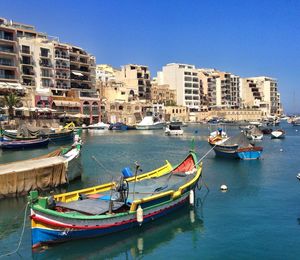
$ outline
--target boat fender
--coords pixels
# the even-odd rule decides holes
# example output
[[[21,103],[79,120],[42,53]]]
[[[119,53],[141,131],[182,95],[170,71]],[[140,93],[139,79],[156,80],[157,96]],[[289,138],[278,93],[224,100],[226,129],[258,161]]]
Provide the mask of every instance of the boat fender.
[[[193,207],[194,203],[194,199],[195,201],[194,194],[194,190],[190,190],[189,199],[190,205],[192,205]]]
[[[141,206],[139,204],[137,211],[136,210],[137,217],[137,221],[139,224],[140,226],[142,224],[143,220],[143,210]]]

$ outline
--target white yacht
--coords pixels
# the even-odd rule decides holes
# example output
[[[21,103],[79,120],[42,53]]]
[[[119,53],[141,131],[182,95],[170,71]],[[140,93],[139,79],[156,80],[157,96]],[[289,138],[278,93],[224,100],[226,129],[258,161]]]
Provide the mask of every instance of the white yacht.
[[[154,117],[152,116],[145,116],[141,122],[136,125],[136,129],[139,130],[150,130],[163,129],[163,128],[165,125],[165,123],[160,121],[155,121]]]

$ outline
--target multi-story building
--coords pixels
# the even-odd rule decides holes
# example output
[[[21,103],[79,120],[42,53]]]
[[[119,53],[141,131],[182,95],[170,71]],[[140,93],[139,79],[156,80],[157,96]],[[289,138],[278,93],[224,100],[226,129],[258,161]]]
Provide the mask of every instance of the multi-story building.
[[[27,90],[35,93],[34,98],[30,106],[35,107],[51,107],[56,110],[65,113],[83,113],[89,109],[89,122],[100,121],[100,98],[96,90],[95,58],[79,47],[68,44],[60,43],[57,38],[49,37],[45,34],[36,31],[34,26],[17,23],[0,18],[0,81],[20,83]],[[1,63],[11,65],[10,67],[1,69]]]
[[[176,90],[172,89],[170,89],[169,85],[157,85],[156,81],[155,83],[152,83],[151,92],[151,101],[154,103],[162,103],[166,105],[176,104]]]
[[[117,71],[116,74],[116,81],[124,83],[125,86],[129,89],[130,95],[135,96],[137,96],[139,99],[150,100],[151,89],[150,72],[147,66],[132,64],[127,64],[129,65],[122,66],[121,71]]]
[[[182,64],[175,63],[171,63],[163,66],[162,71],[158,72],[157,77],[157,81],[158,85],[169,85],[170,89],[176,91],[176,104],[182,106],[186,106],[192,111],[200,111],[201,108],[200,103],[200,95],[202,86],[198,76],[198,71],[194,65]]]
[[[240,95],[239,76],[236,76],[230,73],[224,72],[219,71],[214,69],[199,69],[199,76],[202,82],[203,86],[203,105],[205,105],[210,109],[217,107],[222,108],[220,107],[236,108],[240,107]]]
[[[115,75],[117,71],[121,71],[117,69],[112,67],[111,65],[105,64],[100,64],[96,66],[96,79],[104,83],[111,82],[109,81],[114,81],[116,80],[116,76]]]
[[[260,76],[262,77],[256,77],[244,78],[240,80],[241,84],[242,101],[244,106],[249,107],[255,107],[259,108],[263,111],[265,115],[278,115],[282,114],[282,105],[280,99],[280,95],[278,91],[277,84],[277,80],[269,77]]]

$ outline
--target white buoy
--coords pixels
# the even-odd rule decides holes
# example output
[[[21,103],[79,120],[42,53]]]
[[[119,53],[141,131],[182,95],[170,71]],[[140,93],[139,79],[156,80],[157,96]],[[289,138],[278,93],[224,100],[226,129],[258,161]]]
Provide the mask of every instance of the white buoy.
[[[298,132],[298,129],[296,129],[296,132]]]
[[[136,210],[137,218],[137,222],[141,225],[143,221],[143,210],[139,204],[137,211]]]
[[[283,149],[281,147],[280,152],[283,152]]]
[[[228,188],[227,186],[223,184],[223,185],[220,186],[220,190],[225,192],[226,190],[227,192]]]
[[[190,190],[189,199],[190,205],[194,205],[194,191],[192,190]]]

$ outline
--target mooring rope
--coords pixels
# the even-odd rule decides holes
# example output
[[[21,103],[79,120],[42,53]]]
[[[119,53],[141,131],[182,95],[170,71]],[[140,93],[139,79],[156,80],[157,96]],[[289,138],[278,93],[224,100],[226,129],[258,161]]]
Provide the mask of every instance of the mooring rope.
[[[20,237],[17,248],[15,250],[5,254],[1,255],[0,254],[0,258],[12,255],[13,254],[17,253],[21,245],[25,229],[26,224],[27,212],[29,204],[29,201],[26,205],[24,216],[23,223],[23,225]]]

